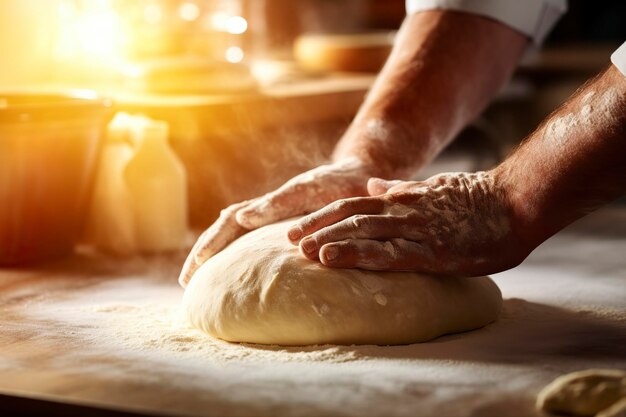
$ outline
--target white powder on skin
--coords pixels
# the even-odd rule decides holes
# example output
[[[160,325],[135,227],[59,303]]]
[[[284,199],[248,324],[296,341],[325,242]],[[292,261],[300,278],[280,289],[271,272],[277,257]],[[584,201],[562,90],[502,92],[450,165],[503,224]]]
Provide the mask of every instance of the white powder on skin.
[[[510,233],[510,225],[506,206],[490,172],[471,173],[444,173],[430,178],[422,183],[401,182],[390,188],[386,195],[380,196],[382,207],[379,213],[371,212],[364,204],[361,214],[350,215],[359,211],[341,202],[334,203],[326,207],[320,217],[331,215],[336,219],[343,219],[312,234],[301,242],[300,249],[304,256],[325,244],[347,240],[348,249],[358,256],[357,266],[365,269],[382,270],[407,267],[407,260],[420,258],[435,263],[443,248],[449,253],[455,253],[457,257],[466,257],[465,262],[480,264],[474,261],[473,256],[465,254],[477,244],[492,242],[496,244]],[[334,261],[340,254],[340,248],[326,246],[321,255],[323,261]],[[456,273],[457,263],[448,260],[443,267],[448,272]],[[391,218],[391,222],[382,220],[381,215]]]
[[[391,129],[388,127],[386,122],[380,119],[371,119],[367,121],[365,126],[365,130],[363,134],[373,139],[383,140],[387,139],[390,133]]]
[[[494,190],[494,181],[489,172],[475,173],[443,173],[427,180],[425,185],[416,187],[409,183],[399,185],[399,189],[391,189],[390,193],[409,191],[414,195],[414,202],[403,204],[395,201],[387,203],[380,215],[397,218],[398,237],[385,242],[366,240],[358,240],[351,242],[357,247],[360,254],[359,266],[374,269],[384,269],[392,265],[398,257],[412,253],[431,258],[436,256],[436,249],[446,246],[458,252],[471,247],[477,242],[486,241],[497,241],[507,236],[510,230],[510,225],[501,201],[493,197],[498,195]],[[365,239],[369,236],[378,236],[380,232],[374,222],[368,221],[368,217],[358,215],[353,218],[354,233],[348,237]],[[368,253],[387,253],[386,257],[368,257]],[[455,265],[448,262],[447,267],[453,269]]]
[[[559,117],[547,125],[545,134],[549,140],[554,141],[561,147],[566,146],[569,140],[573,138],[576,133],[581,134],[595,126],[604,125],[611,125],[620,115],[616,112],[620,97],[617,88],[612,87],[605,90],[595,101],[594,99],[598,94],[594,91],[590,91],[583,96],[581,100],[582,106],[578,112],[571,112],[563,116]]]
[[[414,209],[410,207],[399,203],[387,205],[381,214],[384,215],[400,217],[405,216],[414,212]],[[429,188],[423,186],[423,189],[416,189],[411,191],[417,192],[420,191],[425,191]]]
[[[362,163],[358,158],[349,158],[333,164],[323,165],[292,178],[277,190],[269,193],[237,213],[237,222],[251,229],[257,228],[275,221],[314,211],[333,201],[346,197],[346,193],[354,192],[357,187],[364,187],[368,178]],[[284,193],[293,194],[296,191],[297,198],[284,199]]]

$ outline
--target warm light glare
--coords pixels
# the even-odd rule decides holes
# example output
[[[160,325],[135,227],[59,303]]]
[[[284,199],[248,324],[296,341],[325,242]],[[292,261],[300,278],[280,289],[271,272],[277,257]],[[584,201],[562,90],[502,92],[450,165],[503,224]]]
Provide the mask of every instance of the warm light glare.
[[[227,24],[227,31],[232,34],[243,34],[247,29],[248,25],[247,20],[240,16],[234,16],[229,18]]]
[[[92,9],[80,12],[67,7],[59,9],[59,16],[61,20],[60,31],[56,45],[56,51],[59,56],[70,59],[82,56],[95,57],[104,62],[113,63],[118,59],[123,48],[124,32],[119,17],[110,7],[107,3],[102,3]]]
[[[255,60],[250,66],[250,70],[255,79],[262,85],[268,85],[274,82],[279,79],[285,74],[285,70],[279,65],[277,65],[270,61],[262,60]]]
[[[97,55],[103,57],[113,57],[116,53],[116,38],[118,34],[117,29],[117,17],[111,12],[105,12],[101,13],[91,13],[84,16],[78,23],[78,30],[83,51],[93,55]]]
[[[156,4],[148,4],[144,9],[144,18],[148,23],[155,24],[160,22],[163,17],[163,11],[160,5]]]
[[[182,19],[189,22],[197,20],[200,15],[200,9],[198,5],[192,2],[186,2],[180,5],[179,14]]]
[[[212,28],[217,31],[223,32],[227,32],[233,34],[242,34],[247,31],[248,23],[244,17],[238,16],[232,16],[227,13],[223,12],[217,12],[212,15],[210,20]]]
[[[226,51],[225,56],[226,60],[231,63],[238,63],[242,61],[244,57],[244,53],[242,49],[238,47],[234,46],[233,47],[229,47]]]
[[[224,12],[216,12],[211,15],[211,20],[210,18],[212,28],[215,30],[220,31],[225,31],[227,27],[227,23],[229,18],[228,14]]]

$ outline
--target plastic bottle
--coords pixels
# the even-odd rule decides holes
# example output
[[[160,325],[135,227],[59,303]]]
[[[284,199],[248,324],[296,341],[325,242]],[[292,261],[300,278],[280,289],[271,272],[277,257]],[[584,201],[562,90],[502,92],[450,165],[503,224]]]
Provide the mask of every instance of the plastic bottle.
[[[134,222],[130,197],[124,175],[124,170],[134,154],[129,135],[134,118],[126,113],[118,113],[108,127],[106,138],[102,151],[96,176],[86,230],[86,240],[101,250],[121,255],[130,255],[136,250],[135,242]]]
[[[168,144],[169,129],[167,123],[145,119],[134,124],[132,132],[133,139],[136,144],[136,152],[125,168],[124,175],[131,198],[136,246],[139,251],[148,253],[170,251],[182,248],[186,241],[188,229],[187,218],[187,186],[185,168]]]

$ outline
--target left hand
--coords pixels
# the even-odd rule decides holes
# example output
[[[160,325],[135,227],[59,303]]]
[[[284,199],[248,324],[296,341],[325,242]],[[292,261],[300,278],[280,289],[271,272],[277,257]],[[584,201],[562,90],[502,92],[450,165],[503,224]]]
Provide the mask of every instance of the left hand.
[[[182,287],[186,287],[200,266],[235,240],[252,230],[277,221],[312,212],[335,200],[360,195],[367,195],[366,183],[376,170],[373,166],[355,157],[348,157],[326,165],[320,166],[292,178],[276,190],[255,199],[234,204],[223,210],[218,218],[199,238],[186,259],[179,277],[179,282]]]
[[[519,226],[503,185],[495,172],[489,171],[474,173],[457,173],[441,174],[419,182],[386,181],[373,178],[368,182],[369,197],[359,197],[339,200],[303,218],[288,231],[288,238],[294,244],[299,244],[301,253],[309,259],[318,260],[330,267],[376,270],[417,271],[443,275],[473,276],[494,273],[517,266],[535,246],[527,244],[516,232]]]

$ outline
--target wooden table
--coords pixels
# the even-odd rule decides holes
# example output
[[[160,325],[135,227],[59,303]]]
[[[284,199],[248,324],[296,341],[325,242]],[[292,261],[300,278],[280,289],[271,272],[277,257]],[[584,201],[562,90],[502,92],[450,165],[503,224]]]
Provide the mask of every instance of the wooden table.
[[[175,319],[182,292],[175,281],[183,255],[123,260],[84,254],[50,265],[22,270],[0,270],[0,416],[24,410],[43,415],[114,415],[121,412],[145,415],[213,416],[286,415],[374,416],[455,415],[539,416],[533,406],[535,395],[548,381],[562,373],[593,367],[626,369],[626,358],[623,347],[626,342],[626,262],[626,207],[617,205],[596,213],[542,245],[519,268],[494,276],[505,298],[503,315],[498,322],[478,331],[444,337],[425,344],[389,347],[365,346],[325,346],[294,348],[227,344],[184,327]]]

